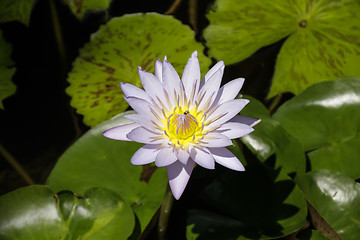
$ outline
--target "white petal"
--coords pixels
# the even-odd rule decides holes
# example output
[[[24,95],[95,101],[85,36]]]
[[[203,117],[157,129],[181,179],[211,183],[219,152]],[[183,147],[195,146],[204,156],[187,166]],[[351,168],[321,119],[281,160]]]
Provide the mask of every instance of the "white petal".
[[[250,100],[244,99],[235,99],[226,102],[222,104],[213,112],[207,117],[206,122],[210,121],[210,123],[206,123],[207,126],[206,126],[205,130],[210,129],[214,127],[219,126],[226,122],[232,118],[242,110],[249,101]]]
[[[177,158],[181,163],[186,164],[188,160],[190,155],[189,154],[187,151],[180,149],[176,149],[175,153],[176,153]]]
[[[208,108],[211,106],[215,99],[220,86],[223,74],[224,66],[223,66],[215,72],[200,90],[198,96],[196,100],[198,105],[198,109],[201,110],[206,110],[202,108]]]
[[[155,75],[160,81],[161,83],[162,81],[162,63],[158,58],[155,62]]]
[[[246,171],[241,163],[228,149],[224,148],[210,148],[209,150],[214,158],[216,162],[230,169],[238,171]]]
[[[143,87],[145,90],[150,99],[152,99],[157,102],[161,101],[167,109],[166,101],[164,93],[164,89],[162,84],[159,79],[152,74],[143,70],[139,67],[138,71]]]
[[[203,167],[209,169],[213,169],[215,168],[215,164],[214,159],[208,149],[204,148],[200,149],[201,148],[192,148],[190,154],[191,158],[198,164]]]
[[[160,145],[152,144],[147,144],[142,147],[135,152],[131,159],[131,163],[135,165],[142,165],[150,163],[155,161],[157,155],[159,151],[159,149],[158,149]]]
[[[225,122],[220,128],[215,131],[217,131],[221,132],[221,133],[231,139],[238,138],[248,134],[255,130],[254,129],[248,125],[242,123],[234,122]]]
[[[128,103],[137,113],[145,115],[148,115],[152,114],[150,109],[150,105],[146,100],[135,97],[125,97],[124,95],[124,98]]]
[[[214,73],[218,71],[218,70],[224,66],[224,62],[222,61],[220,61],[214,65],[206,74],[201,82],[201,85],[203,85],[211,78]]]
[[[235,79],[229,82],[222,87],[221,87],[219,91],[216,99],[214,102],[219,104],[223,103],[227,101],[233,100],[238,94],[242,87],[245,80],[244,78],[237,78],[239,79]]]
[[[135,122],[151,131],[155,132],[156,133],[161,134],[164,132],[160,129],[158,129],[158,127],[153,123],[156,123],[160,128],[165,127],[162,123],[155,118],[151,116],[147,115],[139,114],[127,114],[129,115],[125,115],[124,117]]]
[[[261,120],[261,119],[251,117],[247,116],[236,115],[236,116],[229,121],[233,122],[237,122],[245,124],[251,126],[249,127],[253,127],[262,121]]]
[[[160,136],[155,133],[143,127],[140,127],[133,129],[126,137],[132,141],[148,144],[160,144],[164,142],[164,139],[160,139],[156,138],[156,137]]]
[[[185,93],[188,98],[189,99],[192,93],[194,86],[195,88],[195,94],[198,91],[200,82],[200,68],[199,61],[197,57],[197,51],[194,51],[188,61],[184,69],[184,71],[181,79],[184,86],[185,92]]]
[[[181,196],[187,184],[191,174],[194,167],[194,161],[190,159],[189,160],[186,165],[182,164],[181,162],[177,161],[167,167],[167,170],[169,182],[170,187],[175,198],[175,199],[179,199]]]
[[[165,60],[164,59],[162,72],[163,74],[163,84],[166,91],[168,95],[171,106],[175,106],[175,93],[180,92],[179,87],[183,87],[178,74],[174,68],[170,63]]]
[[[172,147],[167,147],[162,149],[161,149],[156,158],[155,163],[157,167],[160,167],[167,166],[177,161],[177,158],[174,152]]]
[[[120,126],[112,128],[103,132],[103,136],[104,136],[111,139],[127,141],[132,141],[125,136],[134,129],[140,126],[138,123],[129,123],[131,124],[127,124]]]
[[[150,103],[150,100],[148,96],[145,92],[145,91],[131,84],[127,83],[120,83],[121,88],[124,93],[126,97],[134,97],[138,98],[143,99]]]
[[[216,148],[219,147],[223,147],[232,145],[232,141],[226,136],[218,132],[210,132],[205,135],[203,140],[202,141],[201,146],[208,147]]]

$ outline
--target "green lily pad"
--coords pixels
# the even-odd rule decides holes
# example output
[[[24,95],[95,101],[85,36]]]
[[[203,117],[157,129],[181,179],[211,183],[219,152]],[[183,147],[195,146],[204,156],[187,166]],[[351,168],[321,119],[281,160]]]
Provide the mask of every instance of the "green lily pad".
[[[191,232],[200,236],[195,239],[208,239],[209,233],[221,233],[225,231],[230,231],[226,236],[231,239],[266,239],[279,237],[287,235],[301,228],[306,223],[307,209],[306,202],[299,189],[291,179],[286,175],[278,171],[260,166],[252,166],[248,165],[245,172],[238,172],[227,170],[222,173],[215,181],[206,188],[202,194],[202,199],[210,206],[215,209],[215,213],[190,212],[188,216],[187,225],[192,227]],[[221,223],[220,219],[228,219],[229,225]],[[215,234],[211,239],[225,239],[220,235],[215,238]],[[222,215],[220,218],[216,215]]]
[[[80,50],[80,54],[73,64],[73,68],[68,77],[70,84],[66,91],[72,97],[71,105],[76,108],[77,112],[84,115],[84,123],[90,126],[94,126],[126,110],[128,104],[123,98],[119,83],[127,82],[140,87],[141,83],[138,74],[138,66],[150,72],[154,72],[154,63],[156,59],[162,59],[166,55],[180,75],[192,52],[197,49],[202,73],[205,74],[210,64],[210,60],[202,54],[204,47],[194,39],[194,32],[187,26],[170,16],[161,15],[156,13],[147,14],[132,14],[112,19],[92,36],[91,41]]]
[[[248,116],[252,116],[261,119],[261,122],[255,126],[255,131],[239,139],[257,156],[260,161],[276,169],[281,168],[284,173],[296,173],[300,174],[305,173],[305,156],[303,148],[300,142],[286,131],[277,120],[272,119],[268,111],[262,103],[256,99],[249,96],[244,97],[249,99],[250,103],[242,110],[241,114]],[[275,163],[271,163],[269,158],[275,154]]]
[[[11,50],[12,48],[10,44],[6,42],[2,36],[2,32],[0,29],[0,53],[1,51],[0,58],[0,109],[4,109],[3,103],[2,101],[6,98],[14,94],[16,90],[16,88],[15,84],[13,84],[12,80],[12,76],[13,76],[16,70],[11,59]]]
[[[12,21],[19,21],[26,25],[30,24],[29,23],[31,13],[35,0],[1,0],[0,3],[0,23],[2,23]]]
[[[104,10],[108,8],[111,1],[112,0],[65,0],[65,1],[78,19],[81,20],[83,17],[86,11],[91,10]]]
[[[303,176],[297,179],[297,182],[302,191],[309,202],[329,225],[333,228],[342,239],[353,240],[360,238],[360,185],[352,180],[352,179],[339,173],[334,172],[327,170],[318,170],[310,172]]]
[[[262,47],[267,46],[287,37],[278,55],[273,82],[269,95],[271,97],[283,92],[290,92],[297,94],[312,84],[323,81],[336,79],[340,77],[355,77],[360,75],[360,69],[357,65],[360,61],[360,2],[351,0],[344,0],[334,1],[330,0],[320,1],[303,0],[294,2],[290,1],[275,1],[247,0],[239,2],[234,0],[217,0],[213,9],[207,16],[211,24],[204,30],[204,36],[210,49],[209,54],[215,58],[224,60],[227,65],[243,60]]]
[[[84,196],[78,196],[68,191],[55,194],[52,189],[47,186],[30,186],[21,188],[0,197],[0,238],[4,240],[27,239],[81,239],[85,240],[106,239],[126,239],[131,235],[135,222],[134,214],[129,206],[115,192],[101,188],[92,188],[85,192]]]
[[[137,149],[141,147],[139,143],[111,140],[101,135],[106,130],[119,125],[130,123],[130,121],[120,115],[105,122],[90,130],[85,134],[76,142],[61,156],[48,179],[48,184],[57,191],[68,190],[82,194],[89,188],[94,187],[104,187],[112,190],[119,194],[134,210],[140,222],[141,228],[143,231],[161,204],[164,196],[167,185],[166,168],[158,168],[152,175],[148,183],[140,179],[144,168],[140,166],[135,166],[130,163],[130,159]]]
[[[360,113],[360,79],[345,79],[320,83],[310,87],[300,94],[282,105],[273,116],[274,119],[278,120],[287,131],[298,139],[304,147],[305,151],[312,151],[307,154],[311,160],[311,169],[327,169],[340,172],[354,179],[360,178],[360,160],[358,156],[360,155],[360,135],[359,131]]]

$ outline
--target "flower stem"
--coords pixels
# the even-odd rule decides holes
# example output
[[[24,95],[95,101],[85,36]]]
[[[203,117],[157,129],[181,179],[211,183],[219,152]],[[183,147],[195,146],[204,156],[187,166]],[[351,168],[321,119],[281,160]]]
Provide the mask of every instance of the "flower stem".
[[[170,7],[164,14],[168,15],[172,14],[176,11],[180,4],[182,0],[175,0],[174,2]]]
[[[274,99],[268,109],[271,115],[276,108],[280,102],[281,98],[282,98],[282,94],[278,94]]]
[[[0,152],[9,163],[16,171],[26,182],[29,185],[33,185],[34,183],[33,179],[32,179],[22,167],[10,153],[0,144]]]
[[[189,0],[189,20],[190,24],[193,28],[196,34],[198,32],[197,25],[197,0]]]
[[[165,240],[166,238],[166,232],[168,224],[168,221],[173,203],[174,198],[173,196],[170,188],[168,184],[166,191],[162,206],[161,206],[159,219],[158,228],[158,239],[161,240]]]

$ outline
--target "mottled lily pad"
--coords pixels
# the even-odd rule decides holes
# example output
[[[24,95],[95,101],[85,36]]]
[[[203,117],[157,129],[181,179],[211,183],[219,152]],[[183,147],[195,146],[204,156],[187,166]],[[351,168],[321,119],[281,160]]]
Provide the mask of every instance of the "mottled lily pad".
[[[16,89],[16,87],[13,83],[12,81],[12,77],[16,70],[11,59],[11,50],[12,48],[10,44],[6,42],[2,36],[2,32],[0,29],[0,109],[4,109],[3,103],[2,101],[6,98],[10,96],[15,93]]]
[[[84,115],[84,123],[90,126],[94,126],[101,122],[114,116],[119,113],[123,112],[129,106],[122,96],[122,92],[119,85],[120,82],[126,82],[131,83],[137,86],[141,86],[140,80],[138,76],[138,65],[147,71],[154,72],[154,63],[156,59],[162,59],[166,55],[170,63],[172,63],[176,70],[181,74],[186,63],[192,52],[197,50],[202,72],[202,74],[205,74],[210,63],[209,59],[203,55],[203,46],[194,40],[194,33],[191,29],[172,17],[153,13],[147,14],[133,14],[111,19],[107,24],[103,26],[91,37],[91,41],[80,51],[80,55],[74,62],[72,71],[70,72],[68,80],[71,85],[67,88],[67,92],[72,98],[71,105],[77,109],[77,112]]]
[[[211,23],[204,32],[204,36],[210,49],[209,54],[215,58],[224,60],[227,65],[243,60],[262,47],[269,45],[287,37],[278,55],[273,82],[269,95],[271,97],[282,92],[290,92],[297,94],[309,86],[315,83],[328,80],[333,80],[340,77],[355,77],[360,75],[360,69],[358,65],[360,61],[360,1],[344,0],[335,1],[329,0],[278,1],[246,0],[242,1],[228,0],[217,0],[213,9],[207,16]]]
[[[91,10],[104,10],[108,8],[111,1],[112,0],[65,0],[65,1],[76,16],[77,18],[81,20],[86,12],[86,11]]]
[[[12,21],[19,21],[26,25],[30,24],[29,23],[31,13],[33,5],[35,1],[36,0],[1,0],[0,3],[0,23]]]
[[[359,130],[360,116],[360,78],[344,79],[327,82],[319,83],[308,88],[303,92],[281,106],[273,116],[274,119],[278,120],[287,131],[301,142],[308,154],[311,164],[311,169],[327,169],[340,172],[354,179],[360,178],[360,134]]]
[[[28,240],[51,239],[80,239],[84,240],[107,239],[128,239],[132,232],[135,224],[135,218],[130,206],[125,203],[118,194],[107,189],[101,188],[94,188],[87,190],[83,196],[67,191],[56,193],[47,186],[36,186],[36,185],[18,189],[0,197],[0,238],[3,240]]]

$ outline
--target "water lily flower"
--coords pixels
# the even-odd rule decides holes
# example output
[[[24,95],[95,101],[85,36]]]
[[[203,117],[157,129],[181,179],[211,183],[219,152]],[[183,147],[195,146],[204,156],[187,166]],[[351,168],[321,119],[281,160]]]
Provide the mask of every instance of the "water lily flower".
[[[243,78],[232,80],[220,88],[221,81],[224,70],[224,63],[221,61],[211,68],[200,82],[200,68],[196,50],[191,56],[186,65],[181,79],[176,71],[165,57],[162,63],[159,59],[155,61],[155,75],[138,68],[139,74],[144,90],[127,83],[119,83],[125,95],[124,98],[137,113],[123,116],[133,121],[132,123],[116,127],[108,130],[102,134],[106,137],[118,140],[139,142],[146,144],[136,151],[130,162],[135,165],[142,165],[154,162],[157,167],[166,166],[170,187],[175,198],[179,199],[187,184],[194,167],[195,163],[207,169],[215,169],[215,162],[228,168],[238,171],[244,171],[243,164],[225,147],[233,144],[231,139],[241,137],[253,131],[253,126],[257,124],[260,120],[250,117],[237,115],[249,101],[245,99],[235,99],[244,82]]]

